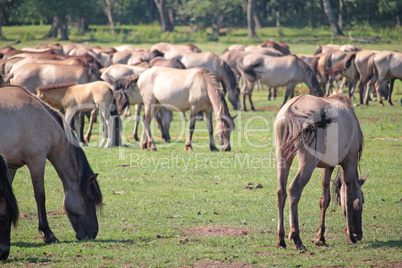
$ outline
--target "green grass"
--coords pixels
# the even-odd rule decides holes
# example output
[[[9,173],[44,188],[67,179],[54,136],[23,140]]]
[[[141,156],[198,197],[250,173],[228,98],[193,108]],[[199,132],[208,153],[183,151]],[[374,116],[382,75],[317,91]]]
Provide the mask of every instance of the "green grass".
[[[375,266],[398,267],[402,266],[401,253],[402,214],[401,205],[402,184],[400,179],[402,151],[402,126],[401,122],[402,108],[399,101],[402,97],[402,83],[396,82],[393,98],[395,105],[382,107],[373,101],[369,107],[356,106],[355,110],[360,121],[365,139],[364,151],[361,163],[361,175],[371,174],[363,188],[365,200],[363,215],[363,240],[355,245],[348,245],[344,231],[345,222],[341,209],[332,203],[327,213],[326,236],[329,247],[316,247],[310,242],[315,236],[319,218],[319,201],[321,193],[321,172],[316,170],[304,191],[299,206],[301,237],[309,251],[303,253],[293,250],[291,241],[287,241],[289,249],[281,250],[275,249],[277,220],[276,197],[277,181],[276,177],[275,148],[273,142],[273,122],[283,100],[283,90],[277,99],[270,102],[266,101],[267,91],[254,91],[253,95],[256,112],[246,112],[231,111],[231,115],[237,115],[236,127],[231,136],[232,153],[209,153],[205,122],[197,122],[193,142],[195,152],[184,152],[184,144],[188,131],[188,123],[181,120],[179,114],[174,114],[171,130],[172,144],[163,144],[156,126],[154,130],[158,152],[141,151],[131,137],[134,125],[132,121],[124,120],[123,142],[127,147],[105,149],[97,147],[100,130],[97,124],[89,147],[84,149],[94,171],[100,174],[98,178],[104,197],[104,204],[98,218],[100,230],[96,239],[89,241],[77,241],[73,230],[63,210],[62,204],[64,196],[61,183],[51,164],[47,163],[45,178],[48,218],[50,226],[61,243],[46,246],[37,230],[37,213],[28,169],[24,168],[18,171],[13,185],[22,215],[18,227],[11,232],[12,247],[9,259],[3,266],[8,267],[24,266],[81,267],[141,267],[230,266],[250,265],[258,267],[284,266],[318,267],[322,266],[369,267]],[[313,53],[317,45],[295,42],[290,43],[290,50],[295,53]],[[198,44],[204,50],[211,50],[219,54],[229,44],[225,42],[207,42]],[[366,48],[398,49],[398,43],[363,45]],[[223,236],[212,235],[206,236],[199,233],[200,228],[204,230],[226,230]],[[250,190],[243,188],[249,183],[262,184],[263,188]],[[45,41],[35,40],[18,44],[21,48]],[[285,208],[285,227],[288,231],[288,204]],[[97,43],[105,47],[121,43],[109,42]],[[294,177],[297,168],[296,160],[289,176]],[[307,90],[298,86],[296,94]],[[137,46],[148,47],[151,43],[144,43]],[[232,230],[235,235],[230,236],[228,230]]]

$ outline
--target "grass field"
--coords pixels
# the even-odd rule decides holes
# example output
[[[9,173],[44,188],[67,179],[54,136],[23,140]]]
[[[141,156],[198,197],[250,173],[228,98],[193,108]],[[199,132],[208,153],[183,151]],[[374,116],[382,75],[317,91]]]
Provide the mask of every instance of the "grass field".
[[[84,149],[94,171],[100,174],[98,178],[104,197],[104,205],[99,214],[100,232],[94,241],[77,241],[73,230],[63,210],[62,204],[64,196],[61,183],[53,167],[48,162],[45,175],[48,218],[50,226],[61,243],[46,245],[37,230],[37,213],[28,169],[24,168],[18,171],[13,185],[20,208],[21,215],[18,227],[12,231],[10,257],[3,267],[34,267],[38,266],[67,267],[183,267],[199,266],[220,267],[254,266],[259,267],[283,266],[294,267],[402,267],[402,235],[402,187],[401,178],[402,140],[401,107],[402,89],[401,82],[397,82],[393,97],[395,105],[381,107],[374,100],[369,107],[356,106],[355,110],[360,122],[365,139],[363,155],[360,167],[360,175],[371,175],[363,188],[365,200],[363,215],[363,240],[355,245],[347,244],[344,231],[345,221],[341,209],[332,203],[327,213],[326,232],[328,247],[316,247],[310,242],[315,236],[319,218],[319,201],[321,194],[321,172],[316,170],[304,191],[299,206],[301,237],[309,251],[303,252],[292,250],[292,241],[287,241],[289,249],[281,250],[275,248],[277,219],[276,194],[277,187],[273,123],[283,99],[283,91],[275,101],[267,102],[267,91],[254,91],[253,96],[257,112],[231,111],[231,115],[238,115],[231,138],[232,151],[228,153],[209,152],[206,122],[197,122],[193,142],[194,152],[184,152],[184,145],[188,130],[188,122],[181,121],[179,113],[174,114],[171,130],[172,141],[169,145],[162,142],[155,126],[157,152],[141,151],[137,142],[132,139],[133,121],[124,120],[123,142],[125,147],[105,149],[98,147],[100,129],[97,123],[90,145]],[[313,53],[318,44],[300,43],[295,39],[289,43],[292,53]],[[219,54],[229,44],[222,42],[208,42],[197,44],[204,50],[210,50]],[[401,49],[398,42],[362,46],[365,48],[388,49]],[[31,46],[44,40],[34,40],[18,44],[19,47]],[[285,230],[288,231],[288,204],[285,208]],[[117,44],[109,41],[96,43],[105,47]],[[294,161],[290,178],[295,175],[298,161]],[[297,86],[296,95],[305,92],[306,88]],[[262,188],[246,189],[250,185],[262,184]],[[144,43],[137,46],[147,47],[150,43]]]

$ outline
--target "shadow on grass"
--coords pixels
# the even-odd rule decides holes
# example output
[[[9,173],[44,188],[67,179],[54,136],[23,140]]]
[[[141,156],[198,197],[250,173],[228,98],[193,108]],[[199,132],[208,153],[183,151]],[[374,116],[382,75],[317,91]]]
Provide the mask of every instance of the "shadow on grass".
[[[5,263],[10,263],[8,264],[17,263],[23,263],[28,264],[26,263],[37,264],[42,264],[47,265],[51,263],[57,263],[61,261],[57,261],[47,258],[29,257],[27,258],[12,258],[8,259]]]
[[[370,244],[369,247],[374,248],[401,248],[402,246],[402,241],[400,240],[392,240],[388,241],[377,241],[373,243]]]

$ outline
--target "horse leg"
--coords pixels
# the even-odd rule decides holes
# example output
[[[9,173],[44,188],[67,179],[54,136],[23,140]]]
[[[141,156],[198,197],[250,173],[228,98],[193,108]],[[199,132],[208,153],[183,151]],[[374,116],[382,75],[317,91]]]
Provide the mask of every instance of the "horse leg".
[[[146,136],[146,140],[141,140],[141,147],[142,149],[146,148],[151,151],[156,151],[156,148],[155,143],[150,130],[150,124],[152,119],[156,113],[158,111],[159,107],[155,107],[155,104],[149,104],[151,105],[145,106],[144,113],[143,124],[144,122],[144,131]]]
[[[312,159],[302,159],[301,153],[298,154],[299,162],[299,169],[297,173],[295,178],[289,187],[289,193],[290,215],[290,228],[289,239],[293,239],[294,243],[294,248],[300,250],[307,250],[300,238],[300,233],[298,217],[298,205],[303,189],[310,179],[313,171],[316,165],[313,164],[314,160]],[[312,158],[311,156],[307,158]]]
[[[139,141],[138,134],[138,127],[140,120],[140,115],[142,107],[142,104],[137,104],[135,107],[135,125],[133,135],[133,137],[135,141]]]
[[[281,151],[279,151],[276,156],[277,164],[277,177],[278,183],[277,194],[277,198],[276,203],[278,211],[278,218],[277,235],[276,233],[277,239],[277,248],[286,248],[285,236],[284,223],[284,209],[286,201],[287,195],[286,191],[286,187],[288,179],[290,167],[293,159],[289,160],[285,160]]]
[[[194,107],[191,107],[190,114],[189,134],[189,135],[185,144],[185,150],[188,151],[193,151],[193,149],[191,143],[194,130],[195,126],[196,118],[198,113],[199,112],[194,110]]]
[[[45,243],[52,243],[59,242],[55,235],[51,230],[48,223],[47,218],[45,203],[45,198],[44,175],[44,171],[45,161],[40,161],[40,163],[30,163],[28,166],[30,172],[33,185],[35,199],[37,204],[39,227],[38,226],[39,231],[43,233],[44,235],[43,239]]]
[[[155,118],[158,127],[161,133],[161,136],[164,141],[165,142],[169,143],[170,142],[170,138],[169,131],[166,131],[165,123],[167,118],[166,117],[165,113],[169,113],[171,111],[163,111],[163,108],[161,108],[156,115]],[[168,116],[170,116],[169,114]]]
[[[102,128],[103,134],[102,139],[99,145],[99,148],[105,147],[104,146],[108,137],[108,128],[106,120],[104,116],[104,113],[102,112],[100,113],[100,117],[102,124]]]
[[[75,114],[74,119],[74,124],[77,135],[77,140],[81,142],[83,147],[87,147],[89,145],[84,141],[83,136],[83,128],[84,116],[83,112],[79,112]]]
[[[245,111],[247,111],[246,104],[246,94],[244,93],[242,93],[243,107],[243,111],[247,112]]]
[[[250,106],[252,111],[256,111],[253,104],[251,97],[251,93],[252,93],[251,91],[249,95],[248,95]]]
[[[317,237],[315,241],[313,242],[317,245],[326,245],[326,241],[324,236],[325,230],[325,217],[326,211],[330,203],[330,181],[332,173],[334,169],[333,167],[329,167],[331,168],[327,168],[323,169],[322,176],[322,195],[320,201],[320,209],[321,209],[319,225],[317,231]]]
[[[272,87],[269,87],[268,90],[268,96],[267,100],[270,101],[272,96]]]
[[[293,87],[289,86],[287,86],[285,94],[284,101],[282,105],[283,106],[286,102],[290,95],[291,96],[293,94],[294,90],[294,85]]]
[[[84,138],[85,142],[89,143],[92,131],[93,125],[97,117],[98,113],[98,109],[97,108],[93,110],[92,110],[90,118],[90,121],[88,130]]]
[[[393,105],[391,98],[392,93],[393,91],[395,79],[391,79],[390,81],[389,90],[389,94],[387,99],[389,104],[392,105]]]
[[[207,120],[207,126],[209,134],[209,145],[210,151],[218,151],[220,150],[216,147],[213,135],[213,131],[212,114],[212,109],[208,111],[205,111],[205,116]]]

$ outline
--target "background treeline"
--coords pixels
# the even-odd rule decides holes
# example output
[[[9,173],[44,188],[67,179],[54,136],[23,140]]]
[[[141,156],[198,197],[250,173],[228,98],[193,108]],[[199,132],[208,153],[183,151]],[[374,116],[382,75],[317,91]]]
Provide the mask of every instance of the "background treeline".
[[[2,25],[47,24],[53,24],[56,15],[68,16],[68,24],[73,23],[84,30],[90,25],[106,25],[111,23],[108,17],[108,6],[113,23],[123,25],[151,24],[159,21],[160,16],[154,0],[22,0],[1,0],[0,4]],[[246,0],[165,0],[168,14],[174,25],[185,25],[192,26],[196,29],[204,29],[208,27],[247,27]],[[281,26],[292,27],[319,27],[328,25],[328,21],[324,13],[321,0],[256,0],[257,27],[269,27],[276,26],[278,13]],[[350,27],[367,24],[373,27],[393,27],[398,24],[402,13],[402,0],[331,0],[331,5],[336,17],[341,14],[343,27]]]

